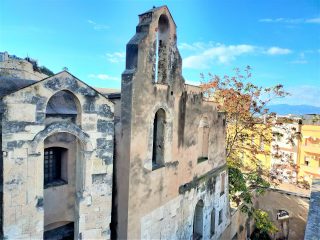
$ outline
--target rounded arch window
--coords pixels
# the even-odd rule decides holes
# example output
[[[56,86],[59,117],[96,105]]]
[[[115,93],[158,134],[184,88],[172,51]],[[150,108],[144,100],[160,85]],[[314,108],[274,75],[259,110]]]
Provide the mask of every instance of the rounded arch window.
[[[75,123],[80,124],[80,105],[79,101],[75,96],[74,94],[66,90],[62,90],[54,94],[49,100],[47,104],[46,111],[46,118],[58,118],[66,120],[67,119]]]
[[[165,136],[166,112],[161,107],[156,113],[154,118],[153,125],[153,140],[152,161],[152,169],[154,170],[160,167],[164,166]]]
[[[168,17],[164,14],[162,14],[159,19],[158,22],[158,27],[156,33],[156,51],[155,72],[155,81],[156,83],[167,84],[168,58],[168,42],[169,32],[170,26]]]
[[[167,33],[170,27],[169,22],[169,21],[168,17],[164,14],[162,14],[159,19],[158,24],[159,33],[164,34],[162,33]]]

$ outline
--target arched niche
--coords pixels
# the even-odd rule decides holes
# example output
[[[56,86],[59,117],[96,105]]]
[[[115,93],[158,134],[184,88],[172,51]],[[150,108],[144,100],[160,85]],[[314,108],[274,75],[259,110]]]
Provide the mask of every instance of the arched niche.
[[[55,121],[65,121],[74,123],[78,125],[81,125],[81,105],[77,97],[71,92],[67,90],[62,90],[57,92],[49,98],[46,108],[46,124],[49,124]]]
[[[194,214],[193,229],[193,239],[202,239],[203,237],[203,218],[204,204],[203,200],[199,200],[196,205]]]
[[[154,170],[163,166],[164,166],[164,160],[165,146],[166,116],[164,109],[160,108],[156,113],[154,118],[153,125],[153,140],[152,161],[152,170]]]
[[[209,141],[209,133],[210,131],[208,119],[207,117],[202,117],[199,124],[198,131],[198,145],[197,143],[198,151],[198,162],[202,162],[203,161],[208,160]]]

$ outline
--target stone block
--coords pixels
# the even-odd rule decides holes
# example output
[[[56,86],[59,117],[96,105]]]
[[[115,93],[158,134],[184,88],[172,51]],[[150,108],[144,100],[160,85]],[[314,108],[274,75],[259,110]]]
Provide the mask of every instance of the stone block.
[[[36,110],[36,105],[32,104],[26,104],[28,103],[22,104],[8,104],[7,108],[8,112],[7,119],[10,121],[18,121],[31,122],[35,122],[36,120],[36,114],[35,116]]]

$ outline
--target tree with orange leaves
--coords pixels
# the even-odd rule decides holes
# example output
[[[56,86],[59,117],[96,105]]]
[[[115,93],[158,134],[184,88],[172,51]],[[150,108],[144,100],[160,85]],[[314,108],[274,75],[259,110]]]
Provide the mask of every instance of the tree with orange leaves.
[[[256,209],[254,209],[252,201],[253,193],[260,194],[264,192],[265,188],[270,186],[268,180],[269,169],[264,169],[261,163],[259,156],[264,155],[270,155],[270,150],[266,150],[261,144],[270,145],[272,138],[271,130],[272,122],[275,114],[269,112],[268,105],[273,99],[285,97],[289,94],[284,91],[282,84],[271,87],[263,87],[255,85],[252,81],[251,67],[247,66],[243,72],[235,68],[233,76],[228,76],[220,77],[216,75],[201,76],[202,80],[201,86],[205,97],[217,103],[218,111],[226,112],[226,150],[227,162],[229,169],[229,192],[231,199],[239,205],[240,201],[242,204],[242,210],[252,217],[259,216]],[[273,226],[269,231],[274,231]]]

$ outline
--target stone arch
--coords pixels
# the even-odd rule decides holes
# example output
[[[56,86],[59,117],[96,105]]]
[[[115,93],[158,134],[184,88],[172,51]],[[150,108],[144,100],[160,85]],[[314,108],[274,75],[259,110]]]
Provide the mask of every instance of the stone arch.
[[[35,154],[39,152],[40,143],[41,143],[48,137],[56,133],[63,132],[69,133],[73,135],[78,138],[83,145],[84,151],[89,152],[93,151],[93,148],[88,134],[82,131],[82,129],[75,124],[62,122],[57,122],[49,125],[35,136],[31,143],[31,153]]]
[[[81,119],[82,109],[80,101],[77,95],[71,91],[65,88],[56,91],[48,98],[46,103],[45,108],[46,117],[51,114],[60,115],[74,115],[76,116],[75,123],[79,125],[81,125]]]

